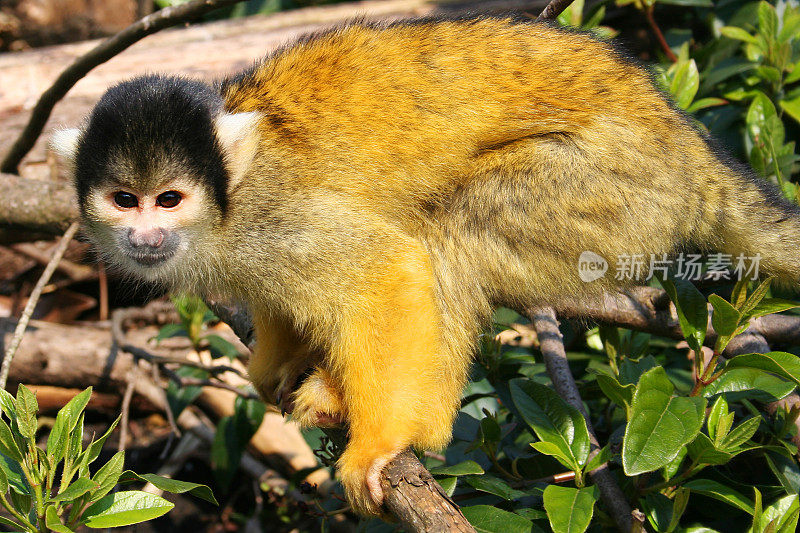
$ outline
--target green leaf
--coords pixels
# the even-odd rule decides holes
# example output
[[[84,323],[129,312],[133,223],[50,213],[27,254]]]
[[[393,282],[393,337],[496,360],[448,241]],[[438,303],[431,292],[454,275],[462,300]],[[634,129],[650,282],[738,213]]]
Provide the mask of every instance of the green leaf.
[[[257,431],[262,422],[266,412],[266,405],[261,400],[247,399],[237,395],[234,402],[234,423],[238,439],[242,446],[246,446]]]
[[[238,469],[240,463],[243,450],[246,443],[242,443],[238,437],[233,415],[221,419],[218,423],[211,449],[211,460],[215,476],[218,482],[225,488],[229,487]]]
[[[754,368],[767,371],[793,381],[800,386],[800,358],[790,353],[774,351],[763,354],[756,353],[739,355],[730,359],[726,365],[724,371],[726,372],[735,368]]]
[[[16,533],[17,532],[25,532],[25,527],[18,523],[10,519],[0,515],[0,523],[12,527],[11,531]]]
[[[682,332],[689,345],[694,351],[699,352],[704,342],[708,324],[708,314],[706,300],[691,282],[677,279],[660,281],[676,308]]]
[[[107,494],[116,486],[123,471],[125,454],[124,451],[118,451],[111,459],[96,472],[92,479],[96,486],[91,495],[91,500],[97,500],[103,497]]]
[[[506,500],[511,501],[527,496],[528,493],[511,488],[508,483],[501,479],[491,475],[487,474],[479,476],[468,476],[464,478],[467,484],[480,491],[495,495]]]
[[[760,521],[759,521],[763,531],[770,531],[776,533],[795,533],[797,527],[798,517],[798,512],[800,509],[800,504],[797,494],[782,497],[763,510],[763,514]]]
[[[16,401],[13,396],[4,389],[0,387],[0,409],[11,419],[16,418]]]
[[[24,473],[19,462],[9,457],[4,454],[0,453],[0,470],[2,470],[12,491],[21,494],[29,495],[33,493],[32,489],[28,483]]]
[[[430,469],[430,473],[434,475],[459,476],[478,474],[482,474],[485,472],[480,465],[474,461],[468,460],[451,466],[441,466]]]
[[[751,35],[743,29],[738,27],[732,26],[725,26],[719,29],[723,36],[736,40],[746,42],[752,44],[757,44],[758,42],[755,36]]]
[[[732,451],[736,450],[753,436],[757,430],[761,421],[761,417],[752,417],[745,420],[732,430],[728,435],[721,439],[719,446],[722,449],[726,451]]]
[[[781,450],[782,451],[768,451],[764,456],[769,467],[772,472],[784,488],[787,494],[791,495],[800,493],[800,466],[795,458],[790,452]]]
[[[564,447],[555,443],[546,441],[540,441],[531,443],[531,447],[543,454],[551,456],[557,459],[564,467],[571,469],[575,469],[576,465],[572,456],[572,455],[565,451]]]
[[[686,110],[688,113],[693,114],[701,110],[706,109],[710,107],[715,107],[724,105],[729,102],[721,98],[713,97],[706,97],[694,101]]]
[[[759,490],[754,486],[754,501],[753,524],[752,531],[755,533],[761,531],[763,528],[760,526],[763,514],[762,507],[762,496]]]
[[[720,465],[728,463],[736,453],[717,449],[709,437],[700,432],[688,446],[688,451],[693,460],[699,464],[712,465]]]
[[[85,510],[83,514],[84,525],[91,528],[104,528],[124,526],[142,522],[156,518],[168,512],[174,507],[172,503],[158,496],[140,491],[122,491],[108,494]]]
[[[696,479],[685,483],[683,487],[698,493],[715,499],[744,511],[751,515],[754,513],[754,506],[753,502],[741,494],[731,488],[716,481],[705,479]]]
[[[725,393],[729,401],[737,401],[744,398],[754,399],[766,403],[780,400],[790,394],[795,388],[794,383],[786,381],[760,369],[752,368],[733,368],[725,370],[724,374],[703,389],[703,395],[708,398],[718,394]]]
[[[655,470],[668,464],[679,452],[681,448],[693,440],[699,432],[703,422],[706,403],[705,399],[697,398],[673,397],[674,388],[662,367],[656,367],[641,376],[633,400],[630,419],[626,428],[623,440],[622,461],[626,475],[631,476]]]
[[[454,477],[445,477],[443,478],[438,478],[437,481],[444,491],[448,496],[452,497],[456,487],[458,478]]]
[[[84,410],[90,399],[92,391],[92,386],[74,396],[57,414],[55,422],[47,440],[47,444],[46,449],[48,455],[55,463],[63,459],[70,433],[73,431],[80,415]]]
[[[746,116],[746,121],[750,138],[756,143],[764,136],[771,137],[769,130],[768,132],[769,119],[778,115],[773,103],[765,94],[758,92],[753,99],[748,109]]]
[[[463,507],[461,510],[467,520],[471,523],[478,533],[530,533],[533,526],[531,521],[516,514],[505,511],[489,505],[476,505],[468,507]]]
[[[699,88],[699,74],[696,63],[693,59],[679,61],[676,65],[669,88],[671,93],[674,97],[676,103],[681,109],[685,109],[690,105],[696,94]]]
[[[523,419],[534,432],[541,441],[553,443],[561,449],[565,456],[569,457],[573,470],[580,470],[587,460],[589,449],[589,438],[585,420],[579,411],[565,403],[552,389],[528,379],[518,378],[510,381],[510,389],[513,401]]]
[[[178,417],[186,407],[192,404],[202,392],[202,386],[178,386],[174,381],[170,380],[167,386],[167,400],[174,417]],[[183,366],[176,370],[176,374],[182,378],[190,378],[207,379],[209,376],[209,371],[199,368]]]
[[[48,529],[57,533],[73,533],[73,530],[62,524],[61,520],[60,520],[55,507],[51,505],[46,508],[45,513],[45,523]]]
[[[637,384],[642,374],[651,369],[660,366],[653,356],[649,355],[636,361],[626,358],[619,367],[619,381],[622,385]]]
[[[121,414],[110,426],[106,432],[98,439],[92,442],[83,453],[80,460],[82,475],[88,471],[88,465],[95,461],[101,452],[105,442],[114,430],[120,421]],[[83,425],[81,416],[81,420],[79,424],[81,435]]]
[[[667,529],[667,533],[674,531],[678,527],[680,519],[685,511],[689,501],[690,491],[684,487],[680,487],[676,491],[675,495],[673,499],[672,515]]]
[[[779,21],[775,8],[767,2],[761,1],[758,7],[759,33],[765,36],[768,43],[772,43],[777,40]]]
[[[710,439],[716,444],[727,435],[732,425],[734,414],[729,412],[728,405],[723,396],[719,396],[713,405],[709,413],[707,423],[708,431]]]
[[[11,429],[1,418],[0,421],[0,453],[1,453],[19,462],[24,458],[18,446]]]
[[[679,452],[674,459],[665,465],[662,469],[662,474],[665,481],[670,479],[676,475],[683,461],[688,453],[687,447],[683,447]]]
[[[93,489],[97,488],[97,484],[91,480],[85,477],[79,477],[64,490],[47,501],[51,503],[64,502],[70,502],[74,500]]]
[[[140,481],[149,482],[157,488],[166,492],[177,494],[188,493],[215,505],[219,505],[210,488],[206,485],[190,482],[177,480],[153,474],[137,474],[129,470],[123,473],[120,479],[121,484],[134,481]]]
[[[606,463],[610,462],[613,457],[609,444],[608,444],[599,450],[599,452],[589,459],[585,467],[585,472],[590,472],[595,469]]]
[[[658,493],[648,493],[645,498],[639,500],[645,510],[648,519],[655,531],[663,532],[667,531],[673,515],[673,501],[662,494]]]
[[[739,323],[741,316],[737,309],[727,301],[715,294],[709,295],[709,300],[714,310],[712,316],[712,324],[718,335],[725,336],[729,336],[733,334]]]
[[[71,458],[75,458],[80,455],[82,448],[82,443],[84,423],[84,412],[80,415],[74,431],[70,433],[67,443],[67,447],[64,455]]]
[[[36,415],[38,411],[38,405],[34,393],[20,383],[18,389],[16,401],[17,409],[17,424],[20,433],[25,439],[34,440],[37,428],[37,420]]]
[[[780,105],[783,110],[796,121],[800,123],[800,96],[791,100],[784,100],[780,101]]]
[[[590,524],[596,499],[594,486],[580,489],[555,485],[548,485],[543,493],[544,507],[547,512],[549,522],[554,533],[581,533],[587,529]]]
[[[215,358],[225,357],[232,361],[238,358],[240,354],[236,346],[219,335],[213,334],[209,334],[203,338],[208,342],[209,348],[212,358],[217,359]]]
[[[776,298],[764,298],[748,312],[748,318],[754,318],[766,315],[780,312],[795,308],[800,307],[798,303],[793,301]]]
[[[152,339],[158,342],[169,338],[180,337],[189,337],[188,333],[185,327],[181,324],[166,324],[160,328],[158,334]]]
[[[632,384],[624,385],[620,384],[615,378],[606,374],[600,373],[596,375],[597,382],[604,394],[613,402],[629,411],[633,396],[636,387]]]

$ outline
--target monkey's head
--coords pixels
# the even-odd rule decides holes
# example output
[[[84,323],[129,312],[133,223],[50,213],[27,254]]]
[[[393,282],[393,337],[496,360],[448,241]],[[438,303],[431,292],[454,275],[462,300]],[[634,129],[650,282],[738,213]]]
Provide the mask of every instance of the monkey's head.
[[[224,111],[222,98],[209,85],[181,78],[150,75],[124,82],[109,89],[97,104],[82,129],[61,130],[53,136],[52,146],[72,164],[80,209],[86,231],[103,258],[110,264],[138,277],[152,281],[171,281],[180,276],[180,268],[189,268],[203,253],[204,245],[209,244],[229,208],[229,192],[248,167],[255,150],[256,113],[231,114]]]

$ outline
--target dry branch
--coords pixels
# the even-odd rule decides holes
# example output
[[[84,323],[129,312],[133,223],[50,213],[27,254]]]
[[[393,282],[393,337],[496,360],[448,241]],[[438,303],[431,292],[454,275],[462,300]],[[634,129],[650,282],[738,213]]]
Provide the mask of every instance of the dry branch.
[[[564,11],[574,0],[551,0],[548,4],[542,11],[536,20],[555,20],[558,15]]]
[[[579,410],[585,419],[590,438],[591,456],[597,454],[601,447],[596,437],[589,417],[586,411],[568,364],[565,349],[554,310],[548,307],[531,310],[530,317],[537,334],[547,371],[559,396],[573,407]],[[614,475],[608,468],[609,464],[605,463],[589,473],[600,491],[601,497],[620,531],[626,533],[631,531],[633,522],[632,510]]]
[[[10,229],[14,229],[53,235],[62,234],[79,215],[72,186],[68,184],[28,179],[9,174],[0,174],[0,229],[6,226]]]

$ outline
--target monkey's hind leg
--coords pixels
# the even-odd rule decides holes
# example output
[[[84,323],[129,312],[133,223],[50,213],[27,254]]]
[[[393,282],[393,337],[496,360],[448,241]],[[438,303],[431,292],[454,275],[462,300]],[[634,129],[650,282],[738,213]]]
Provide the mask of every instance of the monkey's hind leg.
[[[291,394],[302,375],[320,362],[320,356],[310,348],[297,332],[292,324],[288,319],[256,310],[254,318],[256,334],[256,344],[248,370],[253,385],[265,401],[276,405],[291,412]]]

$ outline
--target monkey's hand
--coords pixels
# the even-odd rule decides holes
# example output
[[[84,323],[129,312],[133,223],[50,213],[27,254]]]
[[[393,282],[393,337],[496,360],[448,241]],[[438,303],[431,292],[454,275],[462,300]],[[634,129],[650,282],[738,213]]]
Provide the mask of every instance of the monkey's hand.
[[[292,413],[292,418],[305,427],[330,427],[342,425],[346,421],[341,392],[333,385],[334,381],[329,372],[323,368],[317,366],[312,373],[306,378],[294,393],[284,390],[281,395],[289,398],[287,407],[287,411]]]

